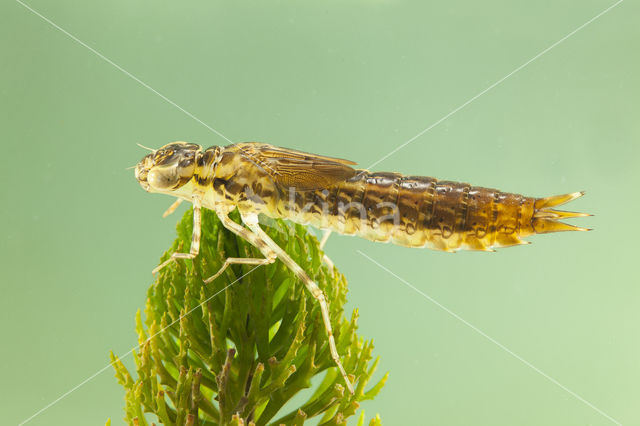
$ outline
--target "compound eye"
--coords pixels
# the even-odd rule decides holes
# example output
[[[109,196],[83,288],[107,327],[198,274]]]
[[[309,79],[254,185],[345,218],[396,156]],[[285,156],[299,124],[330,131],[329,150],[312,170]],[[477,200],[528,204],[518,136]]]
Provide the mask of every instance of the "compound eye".
[[[175,187],[179,180],[179,176],[176,172],[176,167],[167,169],[159,168],[154,168],[150,170],[147,177],[147,181],[151,187],[160,190],[171,189]]]

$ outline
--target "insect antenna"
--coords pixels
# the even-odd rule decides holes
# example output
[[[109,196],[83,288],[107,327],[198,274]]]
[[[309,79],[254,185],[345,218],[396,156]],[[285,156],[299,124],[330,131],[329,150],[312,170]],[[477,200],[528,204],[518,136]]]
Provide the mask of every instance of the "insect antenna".
[[[143,145],[139,143],[136,143],[138,146],[142,148],[155,153],[158,150],[150,148]]]

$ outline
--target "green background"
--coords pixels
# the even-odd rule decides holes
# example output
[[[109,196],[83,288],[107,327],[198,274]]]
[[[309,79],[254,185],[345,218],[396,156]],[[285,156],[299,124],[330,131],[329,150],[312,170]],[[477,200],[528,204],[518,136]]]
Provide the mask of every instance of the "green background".
[[[570,206],[596,215],[573,222],[596,228],[593,232],[535,236],[532,245],[486,253],[444,253],[379,244],[355,238],[332,235],[326,251],[350,280],[350,308],[360,308],[361,334],[374,339],[382,359],[378,373],[391,372],[388,384],[376,400],[363,405],[369,417],[379,411],[386,425],[426,424],[449,425],[605,425],[613,423],[640,424],[640,280],[638,276],[638,213],[640,209],[639,30],[637,2],[625,1],[374,167],[467,182],[538,197],[586,189],[587,195]],[[372,164],[610,6],[614,1],[324,1],[302,2],[56,1],[30,0],[30,6],[234,142],[256,140]],[[121,355],[135,345],[134,313],[143,306],[153,267],[174,238],[177,217],[160,218],[171,198],[144,193],[127,169],[145,154],[135,143],[156,147],[175,140],[222,146],[228,142],[13,0],[0,5],[2,176],[0,324],[1,424],[18,424],[107,365],[109,349]],[[84,425],[122,422],[123,391],[108,368],[29,422],[33,425]],[[359,249],[454,313],[457,318],[357,253]],[[501,347],[459,319],[499,342]]]

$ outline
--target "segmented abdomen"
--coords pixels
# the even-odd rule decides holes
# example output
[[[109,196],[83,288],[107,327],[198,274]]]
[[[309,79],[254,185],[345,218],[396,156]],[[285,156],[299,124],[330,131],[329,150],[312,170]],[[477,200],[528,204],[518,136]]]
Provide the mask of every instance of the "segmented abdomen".
[[[465,183],[442,181],[430,177],[406,176],[396,173],[374,173],[360,171],[355,177],[337,186],[323,190],[307,191],[292,191],[278,203],[279,215],[297,222],[335,231],[343,234],[360,236],[375,241],[389,242],[412,247],[428,247],[452,252],[459,249],[481,250],[527,243],[520,238],[537,233],[581,229],[555,220],[562,217],[584,216],[578,213],[558,212],[549,208],[579,197],[581,193],[538,199],[488,188],[476,187]]]

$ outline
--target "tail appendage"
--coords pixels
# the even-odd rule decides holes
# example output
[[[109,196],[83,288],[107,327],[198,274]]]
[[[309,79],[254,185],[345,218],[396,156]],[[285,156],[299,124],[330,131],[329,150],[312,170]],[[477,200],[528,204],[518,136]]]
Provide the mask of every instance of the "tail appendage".
[[[532,220],[532,225],[536,234],[564,231],[588,231],[590,229],[567,224],[559,221],[561,219],[590,216],[591,214],[557,210],[552,208],[572,201],[584,195],[583,191],[537,199],[534,204],[534,212]]]

